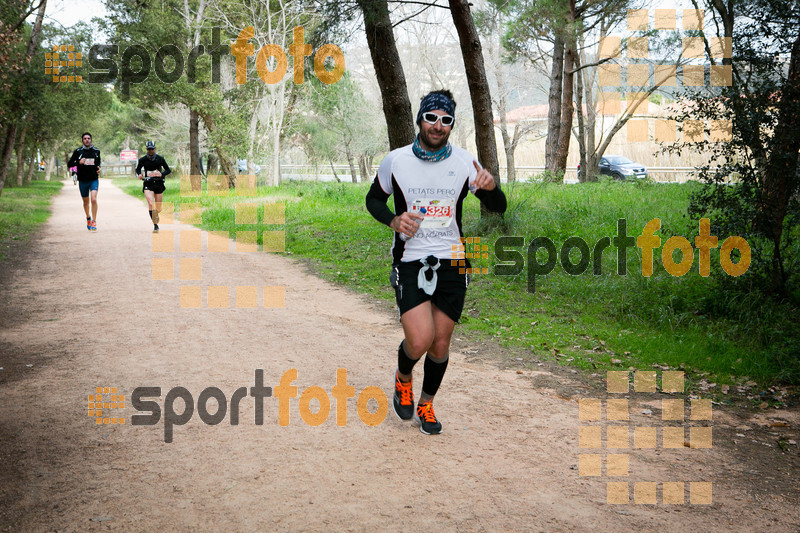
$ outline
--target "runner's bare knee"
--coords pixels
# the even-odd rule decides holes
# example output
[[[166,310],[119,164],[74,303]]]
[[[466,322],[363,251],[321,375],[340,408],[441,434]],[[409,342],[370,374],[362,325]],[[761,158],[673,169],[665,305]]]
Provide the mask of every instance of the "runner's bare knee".
[[[430,348],[433,341],[432,331],[429,335],[424,334],[427,332],[420,332],[419,334],[409,335],[406,336],[406,345],[405,343],[406,351],[411,359],[417,359],[426,353]]]
[[[437,363],[448,359],[450,344],[450,335],[445,338],[435,338],[428,351],[429,355]]]

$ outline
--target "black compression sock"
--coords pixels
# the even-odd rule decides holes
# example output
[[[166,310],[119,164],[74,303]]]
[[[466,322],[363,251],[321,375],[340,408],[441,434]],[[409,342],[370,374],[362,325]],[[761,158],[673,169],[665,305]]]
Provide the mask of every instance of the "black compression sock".
[[[402,341],[398,349],[398,369],[401,374],[407,375],[411,374],[415,365],[419,359],[411,359],[406,352],[404,345],[405,341]]]
[[[152,222],[152,220],[153,216],[152,218],[153,211],[151,210],[149,210],[149,214]]]
[[[432,358],[430,354],[427,354],[425,359],[424,368],[424,375],[422,391],[425,396],[432,398],[436,394],[444,376],[449,361],[449,357],[443,361],[435,362]]]

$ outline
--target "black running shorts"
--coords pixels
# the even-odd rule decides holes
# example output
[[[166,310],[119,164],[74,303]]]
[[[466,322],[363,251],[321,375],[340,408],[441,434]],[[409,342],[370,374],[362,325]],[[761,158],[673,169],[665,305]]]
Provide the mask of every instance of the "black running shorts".
[[[143,183],[143,191],[148,190],[152,191],[156,194],[160,194],[164,192],[166,188],[163,179],[146,179]]]
[[[459,321],[463,309],[468,282],[467,274],[460,274],[458,266],[451,266],[451,259],[442,259],[437,272],[437,285],[432,296],[418,287],[418,274],[423,265],[418,261],[401,263],[396,267],[398,271],[398,284],[395,289],[397,305],[401,316],[407,311],[429,300],[455,322]]]

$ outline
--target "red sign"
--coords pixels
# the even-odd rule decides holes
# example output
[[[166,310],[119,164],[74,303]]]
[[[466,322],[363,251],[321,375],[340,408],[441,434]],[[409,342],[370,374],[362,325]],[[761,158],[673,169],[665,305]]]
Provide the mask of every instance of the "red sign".
[[[136,150],[122,150],[120,153],[120,161],[137,161],[138,159]]]

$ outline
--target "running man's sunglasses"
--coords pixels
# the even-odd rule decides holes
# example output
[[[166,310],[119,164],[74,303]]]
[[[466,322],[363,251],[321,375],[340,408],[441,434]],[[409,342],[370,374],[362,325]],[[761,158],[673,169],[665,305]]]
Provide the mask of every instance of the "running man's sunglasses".
[[[439,115],[435,113],[431,112],[426,112],[421,115],[424,121],[430,124],[436,124],[437,120],[441,120],[442,126],[448,127],[453,125],[455,120],[453,116],[445,114],[446,115]]]

